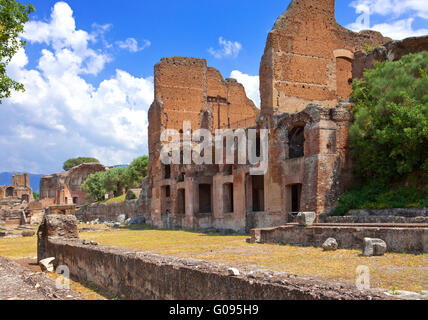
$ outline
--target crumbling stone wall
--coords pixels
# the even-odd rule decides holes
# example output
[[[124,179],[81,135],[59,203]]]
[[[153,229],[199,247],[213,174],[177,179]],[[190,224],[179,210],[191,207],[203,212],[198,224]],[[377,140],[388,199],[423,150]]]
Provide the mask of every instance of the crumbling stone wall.
[[[55,257],[54,264],[59,265],[66,265],[74,277],[81,281],[88,281],[121,297],[134,300],[320,300],[340,300],[390,299],[380,291],[370,290],[358,290],[351,285],[342,283],[304,278],[278,273],[257,272],[253,273],[241,271],[239,275],[231,276],[229,271],[230,266],[191,259],[183,259],[126,249],[83,244],[76,236],[77,222],[73,215],[46,215],[38,233],[38,260],[47,257]]]
[[[353,78],[362,78],[363,74],[366,69],[373,69],[375,62],[392,61],[398,61],[404,56],[411,53],[416,53],[424,51],[428,51],[428,36],[423,36],[421,37],[415,37],[409,38],[399,41],[391,41],[383,45],[376,48],[372,51],[368,52],[359,51],[355,53],[355,57],[352,70]]]
[[[428,253],[428,225],[424,224],[406,225],[390,225],[374,224],[370,225],[358,224],[319,224],[307,227],[290,224],[273,228],[255,229],[251,230],[251,241],[254,243],[268,243],[321,247],[328,238],[336,238],[340,249],[361,249],[362,247],[364,238],[375,238],[384,240],[387,244],[387,248],[388,252],[409,253]]]
[[[391,39],[383,37],[380,33],[372,31],[363,31],[359,33],[355,33],[340,26],[335,19],[335,0],[293,0],[285,13],[280,16],[268,36],[267,42],[260,68],[261,112],[268,114],[287,112],[292,113],[303,110],[308,103],[318,103],[324,106],[333,106],[337,104],[339,98],[348,98],[350,91],[350,80],[352,80],[352,62],[354,58],[354,52],[362,49],[364,45],[380,45]]]
[[[257,115],[259,111],[251,100],[247,98],[244,87],[233,79],[224,79],[216,69],[207,66],[206,61],[202,59],[179,57],[164,58],[155,67],[155,99],[149,111],[149,146],[150,158],[149,169],[150,189],[147,194],[151,197],[151,222],[154,226],[206,230],[228,228],[245,231],[245,185],[242,170],[237,170],[226,175],[217,165],[208,165],[204,166],[190,165],[183,166],[175,165],[166,168],[159,159],[162,144],[159,137],[164,129],[175,129],[183,134],[183,121],[190,121],[193,132],[201,128],[208,129],[213,133],[215,129],[244,128],[255,124]],[[234,199],[234,214],[223,214],[223,183],[233,183],[233,192],[238,198]],[[208,207],[203,209],[200,200],[200,185],[205,185],[206,189],[204,196]]]
[[[301,112],[292,114],[278,114],[273,117],[273,125],[269,139],[269,162],[268,171],[264,178],[265,184],[265,209],[270,215],[273,226],[286,221],[289,212],[312,211],[319,213],[330,212],[339,196],[352,185],[352,170],[348,147],[348,129],[352,119],[351,114],[351,105],[347,103],[341,103],[334,108],[326,108],[319,105],[310,105]],[[304,142],[302,154],[296,157],[290,157],[290,133],[297,127],[303,128]]]

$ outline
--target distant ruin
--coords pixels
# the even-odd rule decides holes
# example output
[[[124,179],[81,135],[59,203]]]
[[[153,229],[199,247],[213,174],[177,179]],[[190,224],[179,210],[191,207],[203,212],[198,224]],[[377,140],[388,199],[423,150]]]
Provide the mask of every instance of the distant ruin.
[[[102,171],[107,171],[106,167],[98,163],[88,163],[86,164],[82,164],[73,168],[66,172],[57,173],[44,176],[41,178],[40,187],[40,201],[50,202],[56,205],[65,205],[72,204],[79,205],[90,202],[90,199],[86,199],[86,193],[80,187],[90,174]]]

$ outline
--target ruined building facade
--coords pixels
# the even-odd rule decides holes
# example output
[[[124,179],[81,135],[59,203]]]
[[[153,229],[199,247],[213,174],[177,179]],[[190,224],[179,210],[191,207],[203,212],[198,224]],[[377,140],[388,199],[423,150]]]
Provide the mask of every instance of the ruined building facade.
[[[73,168],[66,172],[57,173],[43,176],[40,183],[40,200],[47,203],[49,202],[52,205],[63,205],[74,204],[79,205],[87,203],[89,199],[86,199],[86,192],[81,189],[81,186],[90,174],[102,171],[107,171],[106,167],[98,163],[88,163],[86,164],[82,164]]]
[[[0,186],[0,199],[8,200],[19,200],[26,201],[27,203],[33,200],[33,193],[32,189],[30,185],[29,176],[26,172],[23,174],[14,174],[12,178],[12,184],[9,186]]]
[[[360,73],[359,69],[373,61],[360,51],[365,47],[377,47],[391,40],[377,32],[371,31],[353,32],[342,27],[335,21],[335,0],[293,0],[286,12],[279,17],[268,37],[260,68],[261,110],[256,109],[253,104],[246,96],[243,86],[232,79],[224,80],[218,71],[207,66],[205,60],[181,57],[165,58],[155,66],[155,99],[149,111],[149,178],[146,182],[151,205],[147,219],[156,227],[204,230],[228,230],[236,232],[248,231],[253,228],[277,226],[287,223],[295,212],[312,211],[318,214],[331,212],[340,195],[352,186],[353,182],[349,145],[348,130],[352,120],[352,105],[348,102],[353,78]],[[161,142],[161,132],[166,129],[180,130],[180,137],[200,128],[210,129],[214,133],[214,129],[257,129],[259,135],[262,129],[268,130],[268,167],[264,175],[252,175],[250,164],[233,165],[219,164],[205,165],[163,164],[160,160],[161,149],[167,142]],[[184,120],[191,124],[191,131],[183,127]]]
[[[151,223],[159,227],[210,230],[229,230],[243,232],[253,228],[279,225],[287,222],[291,213],[301,211],[330,212],[341,193],[352,185],[352,169],[348,148],[348,130],[351,120],[350,104],[341,100],[350,96],[354,53],[366,45],[373,46],[380,45],[389,40],[379,33],[370,31],[355,33],[338,25],[335,19],[334,0],[293,0],[285,13],[279,17],[268,37],[260,69],[261,110],[256,109],[254,105],[246,96],[244,88],[233,79],[224,80],[218,71],[206,66],[205,60],[190,58],[165,58],[155,66],[155,100],[149,112],[149,149],[150,153],[149,180],[151,195]],[[251,175],[249,165],[165,165],[160,161],[161,141],[161,132],[166,129],[186,130],[183,126],[183,121],[190,121],[193,130],[204,128],[209,130],[248,128],[267,129],[269,133],[269,165],[265,175]]]

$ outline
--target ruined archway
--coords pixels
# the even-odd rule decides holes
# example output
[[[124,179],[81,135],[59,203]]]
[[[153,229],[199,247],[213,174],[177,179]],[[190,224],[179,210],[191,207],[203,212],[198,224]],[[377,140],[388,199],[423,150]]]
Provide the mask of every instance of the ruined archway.
[[[14,188],[12,187],[8,187],[10,188],[7,188],[5,193],[6,197],[13,197],[14,193]]]

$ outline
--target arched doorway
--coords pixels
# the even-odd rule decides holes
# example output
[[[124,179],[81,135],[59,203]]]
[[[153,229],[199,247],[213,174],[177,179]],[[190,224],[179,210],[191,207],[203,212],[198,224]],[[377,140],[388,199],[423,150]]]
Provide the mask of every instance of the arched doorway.
[[[14,188],[12,187],[8,187],[10,188],[7,188],[5,193],[6,197],[13,197],[14,192]]]
[[[336,60],[336,93],[339,98],[349,98],[352,92],[352,67],[354,56],[352,52],[348,50],[343,49],[339,49],[334,51],[334,55]]]

